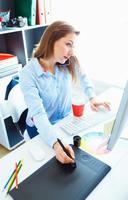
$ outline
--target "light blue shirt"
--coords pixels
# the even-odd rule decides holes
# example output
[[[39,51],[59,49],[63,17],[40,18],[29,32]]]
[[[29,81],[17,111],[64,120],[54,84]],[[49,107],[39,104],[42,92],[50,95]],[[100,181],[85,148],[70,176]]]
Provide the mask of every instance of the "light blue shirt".
[[[72,87],[72,80],[71,76],[66,67],[61,69],[55,65],[55,74],[48,72],[43,71],[43,69],[36,58],[32,58],[26,66],[21,70],[20,75],[20,86],[24,96],[25,101],[28,107],[27,125],[31,126],[35,125],[39,133],[44,140],[51,146],[52,146],[57,139],[58,135],[58,131],[54,124],[59,120],[63,118],[71,112]],[[81,75],[80,79],[81,85],[84,91],[89,98],[94,96],[93,88],[86,75]]]

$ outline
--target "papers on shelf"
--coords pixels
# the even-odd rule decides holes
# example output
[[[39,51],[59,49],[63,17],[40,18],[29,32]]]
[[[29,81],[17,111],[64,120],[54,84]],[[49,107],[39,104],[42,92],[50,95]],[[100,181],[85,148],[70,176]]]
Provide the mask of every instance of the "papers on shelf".
[[[17,56],[16,56],[12,54],[4,53],[0,53],[0,78],[2,78],[9,75],[13,74],[20,71],[22,67],[22,66],[18,61],[18,60]]]

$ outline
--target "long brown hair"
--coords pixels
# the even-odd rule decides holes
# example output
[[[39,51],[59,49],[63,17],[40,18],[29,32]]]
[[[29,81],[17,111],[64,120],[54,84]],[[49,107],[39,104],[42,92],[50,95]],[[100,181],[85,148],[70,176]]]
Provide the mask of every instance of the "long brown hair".
[[[64,21],[56,21],[54,22],[46,28],[34,53],[34,57],[38,58],[42,58],[47,59],[51,57],[53,55],[54,45],[56,41],[70,33],[76,33],[74,34],[79,35],[80,32],[76,30],[75,29],[73,26]],[[76,56],[71,56],[67,65],[67,67],[72,76],[73,79],[76,79],[75,65],[77,64],[78,66],[78,58],[77,60]],[[61,67],[61,64],[60,65]]]

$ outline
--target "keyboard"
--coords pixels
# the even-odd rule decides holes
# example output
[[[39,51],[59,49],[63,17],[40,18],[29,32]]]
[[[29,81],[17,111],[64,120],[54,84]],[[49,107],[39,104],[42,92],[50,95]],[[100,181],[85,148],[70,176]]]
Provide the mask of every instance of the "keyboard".
[[[63,130],[63,131],[69,135],[75,135],[83,131],[88,129],[101,123],[103,123],[103,121],[107,121],[109,119],[114,118],[114,117],[116,113],[117,112],[111,111],[106,112],[108,113],[94,113],[93,115],[80,117],[75,117],[71,116],[67,118],[69,119],[65,121],[66,122],[59,127]]]
[[[95,112],[90,109],[89,108],[90,107],[88,103],[88,108],[85,105],[85,108],[87,111],[83,117],[74,117],[73,115],[69,115],[69,116],[65,118],[60,126],[60,127],[66,134],[71,135],[75,135],[81,133],[81,132],[93,127],[99,124],[109,120],[113,119],[116,115],[118,108],[121,96],[118,95],[118,97],[118,101],[117,98],[115,99],[116,96],[114,96],[114,98],[110,100],[111,104],[111,110],[109,111],[101,111]],[[110,92],[109,90],[108,94],[108,96]]]

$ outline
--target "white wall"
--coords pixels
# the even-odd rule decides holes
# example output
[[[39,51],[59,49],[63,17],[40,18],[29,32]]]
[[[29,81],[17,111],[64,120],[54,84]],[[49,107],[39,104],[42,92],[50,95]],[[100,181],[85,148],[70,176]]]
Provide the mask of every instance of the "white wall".
[[[52,20],[65,20],[71,23],[80,29],[81,33],[78,39],[78,44],[76,50],[78,54],[82,64],[87,72],[92,78],[97,79],[119,85],[124,85],[126,80],[128,79],[127,69],[128,67],[128,1],[126,0],[78,0],[52,0],[53,15]]]

